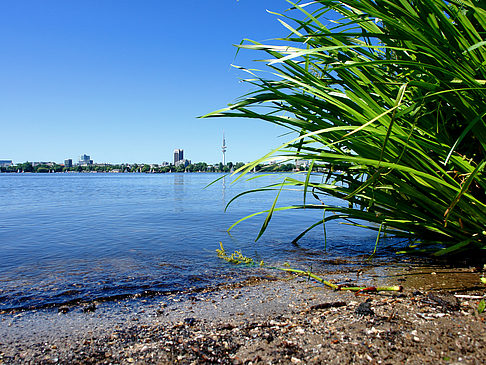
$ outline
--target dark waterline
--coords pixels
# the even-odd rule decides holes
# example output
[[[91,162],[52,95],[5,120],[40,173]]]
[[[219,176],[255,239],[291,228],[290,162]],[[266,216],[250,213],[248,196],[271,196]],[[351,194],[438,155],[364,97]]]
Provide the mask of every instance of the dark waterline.
[[[273,175],[254,180],[232,184],[228,177],[204,189],[221,174],[0,174],[0,310],[55,305],[71,301],[84,301],[150,292],[163,292],[203,287],[226,281],[230,277],[246,275],[249,270],[236,269],[216,257],[215,250],[222,241],[227,250],[241,249],[245,254],[272,262],[290,261],[296,264],[324,266],[329,258],[358,255],[371,252],[376,238],[375,233],[333,223],[327,226],[328,253],[323,253],[324,241],[321,228],[310,232],[296,247],[290,243],[299,232],[322,217],[319,211],[295,211],[278,214],[272,218],[271,226],[258,243],[254,241],[264,217],[257,217],[240,224],[228,235],[226,229],[237,220],[248,214],[269,208],[277,192],[251,194],[234,202],[225,214],[224,209],[229,199],[239,192],[281,180],[281,175]],[[294,192],[283,192],[279,206],[301,203],[301,197]]]

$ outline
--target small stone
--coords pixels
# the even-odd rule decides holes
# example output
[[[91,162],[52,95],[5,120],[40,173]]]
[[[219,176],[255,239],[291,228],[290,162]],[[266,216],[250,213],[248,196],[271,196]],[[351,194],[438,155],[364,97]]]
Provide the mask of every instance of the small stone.
[[[297,327],[299,328],[296,328],[295,332],[299,334],[304,334],[305,332],[305,330],[301,327]]]
[[[374,311],[371,308],[371,299],[367,299],[366,302],[361,303],[356,309],[355,312],[357,315],[366,316],[372,316],[374,315]]]
[[[82,310],[84,313],[93,312],[97,309],[96,305],[93,301],[93,303],[89,303],[83,306]]]
[[[62,313],[64,314],[69,312],[70,311],[70,307],[65,305],[58,307],[58,313]]]
[[[191,317],[187,317],[189,318],[185,318],[184,321],[184,322],[190,326],[194,325],[196,321],[196,319]]]

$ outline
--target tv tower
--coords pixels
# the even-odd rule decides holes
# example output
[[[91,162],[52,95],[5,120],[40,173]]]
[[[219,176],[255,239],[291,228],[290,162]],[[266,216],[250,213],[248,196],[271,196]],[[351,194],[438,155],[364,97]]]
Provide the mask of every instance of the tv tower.
[[[223,141],[222,146],[223,162],[223,166],[227,165],[226,164],[225,159],[225,155],[227,147],[226,148],[225,140],[224,131],[223,134]]]

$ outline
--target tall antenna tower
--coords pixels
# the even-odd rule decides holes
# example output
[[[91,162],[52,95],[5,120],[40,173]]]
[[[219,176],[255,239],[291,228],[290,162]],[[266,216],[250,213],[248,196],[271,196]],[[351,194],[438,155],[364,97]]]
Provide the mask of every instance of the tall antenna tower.
[[[227,165],[226,164],[225,159],[225,155],[227,147],[226,148],[225,140],[224,131],[223,134],[223,141],[222,146],[223,162],[223,166]]]

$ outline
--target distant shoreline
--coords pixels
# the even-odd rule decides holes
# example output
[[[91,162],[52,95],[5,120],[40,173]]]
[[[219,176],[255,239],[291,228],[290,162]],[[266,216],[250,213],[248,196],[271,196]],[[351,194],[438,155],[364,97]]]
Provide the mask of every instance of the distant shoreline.
[[[246,165],[242,162],[235,163],[229,162],[225,165],[221,164],[210,165],[203,162],[185,165],[180,164],[176,166],[174,165],[140,164],[92,164],[86,165],[66,166],[58,164],[37,164],[29,162],[7,166],[0,166],[0,173],[67,173],[71,172],[86,173],[179,173],[190,172],[213,173],[232,173]],[[277,163],[265,165],[261,164],[257,165],[253,168],[253,172],[293,172],[307,169],[307,164],[297,165],[290,163],[283,164]]]

